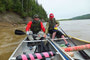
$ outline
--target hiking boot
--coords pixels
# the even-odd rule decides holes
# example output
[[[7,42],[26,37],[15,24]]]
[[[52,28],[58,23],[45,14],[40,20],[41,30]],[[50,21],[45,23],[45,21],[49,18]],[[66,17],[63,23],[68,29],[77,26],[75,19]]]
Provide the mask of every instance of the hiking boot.
[[[71,47],[71,45],[69,43],[64,45],[68,46],[66,47]]]

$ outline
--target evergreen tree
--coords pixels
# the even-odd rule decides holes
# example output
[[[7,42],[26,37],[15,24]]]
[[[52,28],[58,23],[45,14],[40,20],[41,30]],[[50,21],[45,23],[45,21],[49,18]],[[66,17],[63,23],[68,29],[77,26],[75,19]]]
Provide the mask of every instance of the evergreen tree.
[[[28,16],[33,17],[34,14],[38,14],[42,20],[43,17],[44,20],[47,19],[47,15],[45,11],[42,6],[43,5],[39,5],[36,1],[37,0],[0,0],[0,12],[11,11],[15,12],[22,16],[23,17],[24,17]]]

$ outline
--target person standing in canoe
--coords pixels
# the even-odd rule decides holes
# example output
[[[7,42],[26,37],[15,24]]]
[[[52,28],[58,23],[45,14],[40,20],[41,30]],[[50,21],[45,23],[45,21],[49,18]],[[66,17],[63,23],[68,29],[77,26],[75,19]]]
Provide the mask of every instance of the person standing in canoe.
[[[59,22],[55,20],[54,15],[53,13],[50,13],[48,23],[47,21],[46,28],[45,34],[46,32],[46,34],[49,33],[52,35],[52,39],[54,39],[56,35],[57,38],[63,38],[65,42],[66,46],[70,46],[70,45],[66,40],[63,33],[58,30]]]
[[[37,34],[38,32],[42,30],[44,32],[45,32],[45,29],[42,22],[40,20],[38,15],[36,13],[33,17],[33,20],[28,22],[27,26],[26,27],[26,33],[29,37],[30,33],[29,31],[31,30],[33,33],[33,34]],[[43,37],[47,36],[44,34]]]

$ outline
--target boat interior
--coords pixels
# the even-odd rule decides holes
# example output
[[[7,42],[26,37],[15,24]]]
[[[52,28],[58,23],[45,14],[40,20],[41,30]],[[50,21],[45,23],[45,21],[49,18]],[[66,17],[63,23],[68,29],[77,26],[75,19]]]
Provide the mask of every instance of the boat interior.
[[[46,58],[47,60],[66,60],[65,57],[63,57],[63,55],[61,53],[62,52],[64,55],[65,56],[68,57],[69,60],[85,60],[83,57],[78,51],[72,51],[74,53],[74,56],[72,57],[70,56],[60,47],[60,44],[65,44],[65,42],[63,41],[63,39],[56,39],[52,41],[57,47],[56,49],[55,46],[53,46],[53,44],[50,42],[49,38],[48,40],[34,40],[34,41],[29,41],[28,38],[26,38],[21,42],[21,44],[19,44],[19,45],[11,56],[9,60],[16,60],[16,57],[23,54],[34,54],[34,53],[38,53],[39,51],[38,50],[41,50],[38,48],[38,45],[40,45],[41,44],[41,42],[45,42],[43,44],[48,43],[48,48],[50,49],[48,51],[52,51],[56,53],[56,55],[54,57],[51,57],[51,58]],[[78,45],[85,45],[85,44],[89,44],[87,42],[79,41],[80,40],[72,39],[74,43],[78,46]],[[90,52],[90,49],[86,49],[82,51],[85,51],[85,52],[88,56],[90,56],[90,53],[89,53]],[[72,42],[66,38],[69,43],[71,46],[76,46]],[[30,46],[32,46],[33,48],[32,50],[30,50]],[[57,48],[58,48],[60,51],[57,50]],[[36,60],[39,60],[39,59],[36,59]],[[45,49],[47,49],[44,47]],[[45,51],[42,51],[45,52]],[[60,51],[62,51],[60,52]],[[40,47],[40,46],[39,46]]]
[[[29,54],[40,53],[39,51],[38,53],[38,48],[37,48],[40,43],[41,45],[41,40],[32,41],[28,41],[28,39],[26,37],[25,40],[22,41],[20,45],[19,43],[19,45],[12,55],[11,56],[9,60],[16,60],[16,57],[23,54]],[[54,46],[52,46],[52,44],[48,41],[43,40],[42,42],[47,43],[48,43],[48,48],[50,49],[46,52],[52,51],[56,53],[55,56],[48,58],[45,59],[50,60],[65,60],[65,58],[60,54],[58,52]],[[34,49],[30,50],[30,46],[34,47],[32,48]],[[45,52],[47,51],[42,51]],[[35,59],[38,60],[40,59]],[[45,47],[45,49],[46,49],[46,48]],[[39,48],[39,50],[40,50],[40,49]]]
[[[78,60],[89,60],[90,58],[90,49],[84,49],[86,50],[82,50],[89,56],[89,59],[85,59],[82,55],[82,53],[81,55],[79,51],[70,51],[74,53],[74,56],[71,58]],[[82,45],[89,44],[89,42],[85,42],[78,40],[70,38],[72,39],[70,40],[74,40],[73,41],[77,46]],[[63,39],[59,40],[54,40],[55,44],[59,47],[60,47],[60,44],[65,44],[65,41],[64,43]],[[75,46],[71,41],[67,39],[67,40],[71,46],[71,47]]]

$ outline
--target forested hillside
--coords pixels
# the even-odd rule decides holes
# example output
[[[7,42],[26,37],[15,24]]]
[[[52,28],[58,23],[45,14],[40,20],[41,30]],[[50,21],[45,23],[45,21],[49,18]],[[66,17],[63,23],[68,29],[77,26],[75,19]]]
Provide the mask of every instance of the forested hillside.
[[[78,19],[90,19],[90,14],[85,14],[87,15],[78,16],[70,19],[76,20],[75,19],[77,20]]]
[[[47,17],[47,15],[43,7],[41,6],[43,5],[39,5],[36,1],[37,0],[0,0],[0,13],[5,13],[6,11],[10,12],[14,12],[18,14],[22,17],[28,17],[26,16],[33,17],[34,14],[37,14],[41,17],[39,18],[43,18],[45,20]]]

